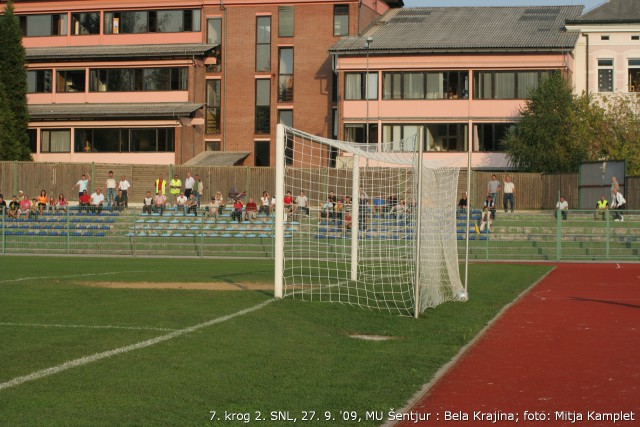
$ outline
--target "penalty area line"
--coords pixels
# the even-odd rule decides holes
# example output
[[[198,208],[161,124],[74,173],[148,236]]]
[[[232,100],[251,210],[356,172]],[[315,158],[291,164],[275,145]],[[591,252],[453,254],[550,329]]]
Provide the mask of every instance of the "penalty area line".
[[[69,275],[59,276],[45,276],[25,277],[14,279],[2,280],[0,283],[6,283],[33,280],[61,279],[63,278],[86,277],[96,276],[111,275],[127,273],[144,273],[149,271],[143,270],[145,271],[121,271],[98,273],[90,273]]]
[[[209,321],[178,330],[161,336],[130,345],[68,361],[59,365],[49,368],[34,372],[28,375],[15,378],[9,381],[0,384],[0,390],[8,389],[22,384],[26,382],[37,380],[73,368],[85,365],[99,360],[108,358],[132,351],[152,346],[213,325],[259,310],[276,300],[271,299],[252,307],[224,316],[213,319]]]

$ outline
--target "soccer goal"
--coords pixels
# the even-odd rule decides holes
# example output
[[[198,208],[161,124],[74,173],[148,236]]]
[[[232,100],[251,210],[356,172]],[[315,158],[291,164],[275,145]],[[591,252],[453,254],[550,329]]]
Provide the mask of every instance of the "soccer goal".
[[[423,311],[448,300],[465,299],[466,294],[460,278],[457,250],[456,223],[456,209],[459,168],[443,162],[422,161],[421,137],[417,135],[381,146],[325,139],[278,124],[276,154],[275,269],[275,296],[341,303],[417,317]]]

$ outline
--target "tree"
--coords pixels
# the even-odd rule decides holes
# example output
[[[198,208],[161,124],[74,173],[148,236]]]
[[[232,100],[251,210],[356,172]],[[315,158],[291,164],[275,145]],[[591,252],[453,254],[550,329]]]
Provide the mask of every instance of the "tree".
[[[593,147],[594,156],[591,160],[609,161],[626,159],[626,174],[634,176],[640,175],[640,96],[636,93],[632,94],[618,94],[602,98],[601,102],[605,118],[603,132],[605,136],[599,144]]]
[[[4,13],[0,15],[0,75],[0,92],[6,106],[11,113],[2,120],[0,131],[0,146],[2,147],[4,160],[31,160],[31,154],[29,148],[28,126],[29,120],[26,95],[27,91],[26,62],[26,56],[22,41],[22,33],[18,19],[13,12],[13,1],[8,1]]]
[[[550,73],[541,83],[539,87],[531,92],[530,96],[521,112],[515,127],[508,132],[503,141],[510,164],[519,170],[527,172],[557,173],[562,172],[577,172],[581,162],[588,160],[590,156],[590,148],[602,135],[602,127],[604,110],[595,104],[585,95],[574,95],[570,84],[558,73]]]

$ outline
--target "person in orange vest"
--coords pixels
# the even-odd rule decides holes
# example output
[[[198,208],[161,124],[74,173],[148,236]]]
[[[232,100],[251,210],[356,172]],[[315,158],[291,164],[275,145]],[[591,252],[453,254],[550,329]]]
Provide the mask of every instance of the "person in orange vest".
[[[163,175],[160,175],[158,179],[155,180],[155,190],[156,194],[158,194],[165,195],[166,189],[166,182],[163,178]]]

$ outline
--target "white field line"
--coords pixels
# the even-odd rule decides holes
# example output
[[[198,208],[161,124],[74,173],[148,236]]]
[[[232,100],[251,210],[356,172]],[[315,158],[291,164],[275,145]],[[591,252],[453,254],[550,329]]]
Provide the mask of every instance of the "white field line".
[[[136,330],[166,331],[175,331],[175,329],[169,328],[142,327],[126,326],[104,325],[87,325],[65,324],[47,324],[25,323],[20,323],[0,322],[0,326],[13,326],[34,327],[57,328],[79,328],[102,329],[113,329]]]
[[[68,361],[56,366],[35,372],[25,376],[17,377],[9,381],[0,384],[0,390],[11,388],[29,381],[37,380],[72,368],[82,366],[103,359],[119,355],[127,352],[152,346],[213,325],[259,310],[274,301],[274,299],[270,299],[255,306],[199,324],[182,329],[151,339],[127,346]]]
[[[15,279],[1,280],[0,284],[4,283],[17,282],[31,280],[38,280],[59,279],[63,278],[86,277],[94,276],[111,275],[127,273],[141,273],[148,272],[145,270],[143,271],[120,271],[100,273],[93,273],[79,274],[59,276],[46,276],[24,277]]]

